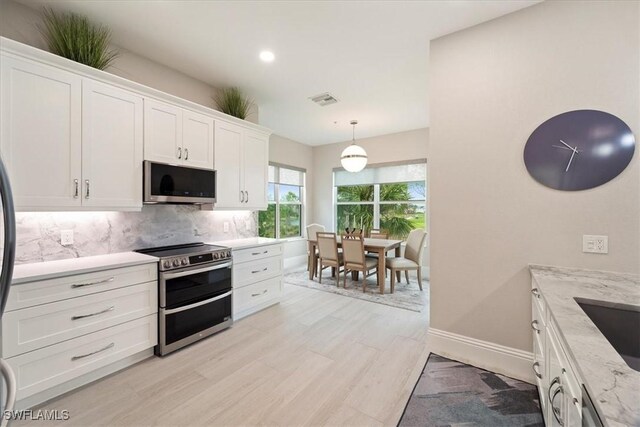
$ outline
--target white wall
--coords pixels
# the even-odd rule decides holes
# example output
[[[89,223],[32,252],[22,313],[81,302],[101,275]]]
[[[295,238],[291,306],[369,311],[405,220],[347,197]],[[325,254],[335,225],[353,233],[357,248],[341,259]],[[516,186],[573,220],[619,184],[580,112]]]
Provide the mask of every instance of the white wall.
[[[314,201],[311,196],[315,194],[314,187],[313,158],[313,147],[286,138],[272,133],[270,140],[269,153],[269,161],[285,165],[306,169],[305,194],[305,225],[313,223],[314,207]],[[291,267],[306,262],[307,245],[304,239],[289,240],[285,244],[285,267]]]
[[[618,116],[640,137],[640,2],[588,2],[568,1],[543,3],[433,41],[430,60],[430,155],[429,159],[431,202],[431,325],[435,328],[527,351],[531,351],[531,302],[528,263],[534,263],[638,273],[640,265],[640,146],[627,170],[611,182],[590,190],[575,192],[563,192],[544,187],[529,176],[523,162],[523,149],[529,135],[540,123],[559,113],[576,109],[600,109]],[[583,233],[609,235],[609,255],[584,254],[581,249]]]
[[[403,132],[356,140],[357,144],[363,147],[367,152],[369,164],[420,159],[428,158],[427,169],[430,170],[429,149],[429,128],[425,128]],[[333,184],[333,169],[340,166],[340,156],[345,147],[352,141],[338,143],[313,147],[313,156],[314,190],[313,194],[314,214],[314,222],[325,225],[328,229],[334,229]],[[429,240],[425,252],[425,266],[429,266]],[[427,210],[431,204],[428,200]],[[426,195],[429,199],[429,189]],[[429,186],[429,178],[426,182]],[[429,222],[429,210],[427,216]]]
[[[212,97],[216,94],[216,88],[164,65],[157,63],[120,47],[114,46],[121,54],[106,71],[119,76],[211,108],[216,108]],[[36,26],[42,21],[39,13],[35,10],[10,0],[0,0],[0,35],[48,51],[45,41]],[[259,123],[258,107],[254,106],[247,120],[255,123]]]

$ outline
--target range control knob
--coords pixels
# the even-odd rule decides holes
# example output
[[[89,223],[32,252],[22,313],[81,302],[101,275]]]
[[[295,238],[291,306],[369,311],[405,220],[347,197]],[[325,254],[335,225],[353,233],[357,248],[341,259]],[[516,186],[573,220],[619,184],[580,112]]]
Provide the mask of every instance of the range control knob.
[[[218,252],[214,252],[216,253],[213,253],[213,259],[217,260],[218,259],[220,258],[220,254]]]
[[[181,261],[181,263],[184,267],[185,266],[188,264],[188,260],[185,258],[184,257]]]
[[[174,259],[173,262],[173,266],[176,267],[180,266],[180,261],[178,259]]]
[[[232,255],[230,250],[229,249],[226,253],[226,257],[229,258],[231,258]]]
[[[171,266],[171,262],[169,260],[165,260],[163,263],[163,267],[166,268],[170,268]]]

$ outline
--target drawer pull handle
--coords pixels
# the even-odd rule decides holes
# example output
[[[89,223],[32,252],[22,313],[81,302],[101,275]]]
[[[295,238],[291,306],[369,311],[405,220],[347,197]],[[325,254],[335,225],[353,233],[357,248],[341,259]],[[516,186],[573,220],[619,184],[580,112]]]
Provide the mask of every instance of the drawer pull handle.
[[[255,256],[262,254],[259,252],[253,252],[252,255]],[[268,252],[270,251],[266,250],[261,253],[263,254],[268,254]]]
[[[266,267],[261,270],[256,270],[252,271],[252,274],[254,274],[267,271],[268,269],[268,267]]]
[[[77,284],[73,284],[72,283],[71,288],[79,288],[89,286],[106,283],[111,282],[115,280],[115,277],[111,277],[109,278],[104,280],[93,282]]]
[[[540,294],[538,289],[537,288],[533,288],[532,290],[531,288],[531,292],[535,297],[540,298]]]
[[[560,385],[556,391],[554,393],[551,399],[551,404],[552,412],[557,421],[560,426],[564,426],[564,422],[562,418],[561,417],[561,409],[557,407],[554,406],[554,402],[557,395],[560,394],[564,395],[563,389],[564,388]]]
[[[538,362],[534,362],[532,368],[533,370],[535,375],[538,379],[542,379],[542,375],[538,372],[536,368],[540,366],[540,363]]]
[[[550,403],[553,404],[552,401],[553,399],[551,395],[552,390],[554,386],[555,385],[560,383],[560,379],[557,375],[552,381],[549,386],[548,393],[548,398]]]
[[[107,308],[98,312],[93,313],[89,314],[72,316],[71,319],[73,320],[77,320],[81,319],[95,316],[109,312],[114,310],[116,306],[111,306]]]
[[[85,354],[77,356],[74,356],[70,359],[73,361],[88,357],[107,350],[114,347],[115,343],[112,342],[106,346],[98,350]]]
[[[254,297],[266,294],[268,291],[266,288],[264,291],[260,293],[253,294],[250,296]]]
[[[537,329],[538,322],[537,320],[533,320],[531,323],[531,326],[534,331],[536,331],[537,335],[538,334],[542,331],[538,328]]]

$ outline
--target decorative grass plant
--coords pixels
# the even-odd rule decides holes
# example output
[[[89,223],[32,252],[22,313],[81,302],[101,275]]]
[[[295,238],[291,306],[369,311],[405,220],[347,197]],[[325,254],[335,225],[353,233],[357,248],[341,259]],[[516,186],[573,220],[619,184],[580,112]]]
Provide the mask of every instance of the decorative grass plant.
[[[58,13],[46,7],[43,11],[43,23],[39,28],[45,39],[51,52],[58,55],[89,66],[102,70],[108,67],[118,55],[117,51],[109,48],[111,37],[110,29],[102,25],[92,24],[86,17],[73,13]]]
[[[221,89],[214,98],[217,108],[222,112],[244,120],[248,115],[250,110],[254,103],[251,99],[247,98],[238,87],[233,87],[229,88]]]

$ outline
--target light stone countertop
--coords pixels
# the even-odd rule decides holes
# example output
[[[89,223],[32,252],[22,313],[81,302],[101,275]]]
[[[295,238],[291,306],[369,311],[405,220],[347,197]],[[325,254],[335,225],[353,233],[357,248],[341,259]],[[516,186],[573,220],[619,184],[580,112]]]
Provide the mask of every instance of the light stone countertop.
[[[126,267],[131,266],[149,263],[158,262],[158,258],[134,252],[123,252],[110,254],[67,259],[23,264],[15,265],[12,280],[12,285],[18,285],[24,283],[91,272],[114,268]]]
[[[621,425],[636,426],[640,425],[640,372],[633,370],[626,363],[573,298],[580,298],[640,306],[640,275],[535,265],[529,265],[530,270],[540,292],[549,309],[550,314],[559,328],[559,332],[571,359],[605,425],[614,426]]]
[[[275,244],[282,243],[282,240],[270,238],[255,237],[251,238],[229,240],[221,241],[209,242],[209,244],[224,246],[228,247],[232,249],[242,249],[251,248]]]

